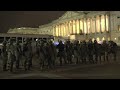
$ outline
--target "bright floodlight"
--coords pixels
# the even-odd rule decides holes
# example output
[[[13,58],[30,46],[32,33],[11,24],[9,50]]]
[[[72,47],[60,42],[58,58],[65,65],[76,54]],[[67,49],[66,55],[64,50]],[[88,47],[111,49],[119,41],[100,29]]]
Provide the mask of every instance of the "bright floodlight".
[[[38,41],[38,39],[35,40]]]

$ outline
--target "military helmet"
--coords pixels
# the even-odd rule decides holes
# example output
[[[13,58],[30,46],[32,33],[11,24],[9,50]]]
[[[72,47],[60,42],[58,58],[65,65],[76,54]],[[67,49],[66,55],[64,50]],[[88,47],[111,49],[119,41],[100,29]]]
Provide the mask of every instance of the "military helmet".
[[[106,43],[106,40],[102,41],[105,43]]]
[[[94,43],[97,43],[97,40],[94,40]]]
[[[61,39],[59,42],[60,43],[62,43]]]
[[[3,45],[6,45],[7,43],[5,39],[3,42]]]
[[[9,43],[13,43],[13,39],[11,37],[8,41]]]

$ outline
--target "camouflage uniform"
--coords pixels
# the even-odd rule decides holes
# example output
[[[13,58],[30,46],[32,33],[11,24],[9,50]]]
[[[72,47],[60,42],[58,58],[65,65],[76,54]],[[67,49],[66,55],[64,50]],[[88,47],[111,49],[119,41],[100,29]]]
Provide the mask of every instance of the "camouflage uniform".
[[[7,48],[6,44],[7,44],[5,40],[3,43],[3,45],[1,50],[1,54],[3,62],[3,71],[6,71],[7,69]]]
[[[49,52],[50,53],[49,56],[50,54],[51,63],[53,66],[54,68],[55,66],[55,62],[57,55],[56,47],[55,47],[51,41],[50,40],[50,44],[49,47],[50,45]],[[51,48],[51,49],[50,50],[50,48]]]
[[[20,59],[20,57],[22,53],[21,46],[18,41],[17,41],[15,45],[15,50],[16,62],[16,68],[19,69]]]
[[[46,58],[45,55],[46,51],[45,53],[45,47],[43,41],[39,46],[39,63],[42,71],[42,69],[43,69]]]
[[[8,67],[11,72],[13,71],[13,65],[16,59],[15,56],[15,45],[14,47],[13,42],[11,38],[9,41],[9,44],[7,46],[8,60]]]
[[[24,66],[25,70],[30,70],[30,69],[32,66],[32,50],[31,41],[30,43],[29,38],[24,45],[23,48],[23,50],[25,58]]]

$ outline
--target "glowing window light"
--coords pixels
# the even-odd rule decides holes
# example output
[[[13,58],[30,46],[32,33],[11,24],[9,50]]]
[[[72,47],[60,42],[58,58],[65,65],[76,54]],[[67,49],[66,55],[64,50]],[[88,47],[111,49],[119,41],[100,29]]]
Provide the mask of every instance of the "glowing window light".
[[[105,39],[103,36],[102,40],[104,41]]]
[[[99,36],[96,40],[99,42],[100,40]]]
[[[95,39],[93,37],[92,41],[93,43]]]

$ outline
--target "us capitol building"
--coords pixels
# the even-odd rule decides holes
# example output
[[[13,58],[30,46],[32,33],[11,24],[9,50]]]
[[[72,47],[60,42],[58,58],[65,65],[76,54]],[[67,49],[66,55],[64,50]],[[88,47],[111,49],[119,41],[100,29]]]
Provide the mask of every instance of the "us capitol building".
[[[97,41],[106,40],[112,40],[119,44],[120,42],[120,11],[67,11],[67,12],[56,20],[55,20],[48,24],[39,26],[38,28],[34,28],[24,27],[19,28],[9,29],[8,33],[12,33],[27,34],[40,34],[53,35],[55,38],[55,40],[62,39],[79,40],[85,40],[92,39],[92,40],[96,39]]]

